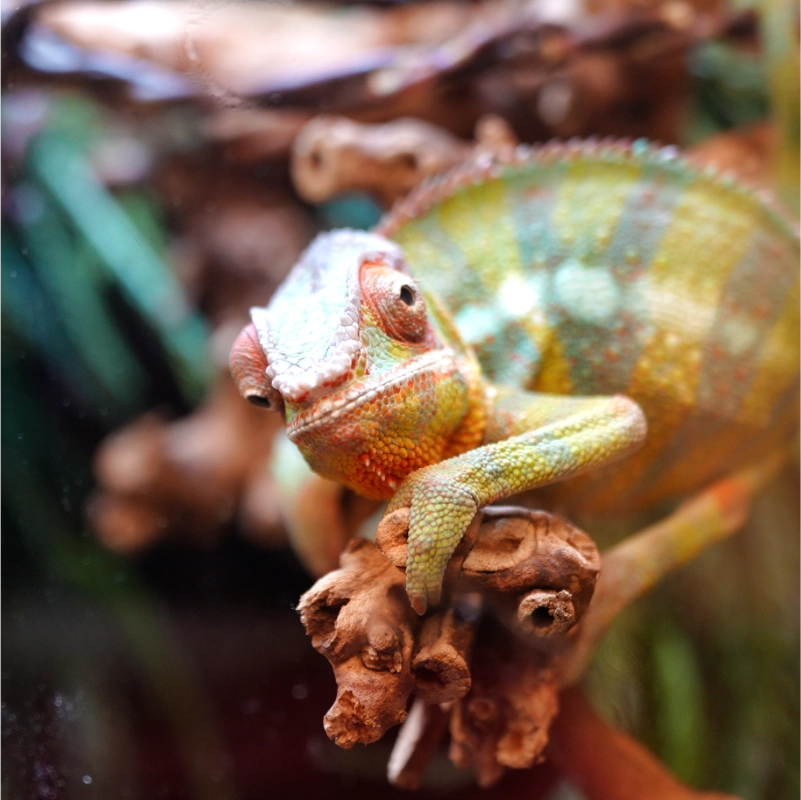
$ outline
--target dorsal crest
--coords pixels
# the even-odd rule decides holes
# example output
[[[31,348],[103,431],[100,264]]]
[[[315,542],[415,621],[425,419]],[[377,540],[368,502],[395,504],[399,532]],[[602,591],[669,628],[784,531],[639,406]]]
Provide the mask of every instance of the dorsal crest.
[[[426,217],[441,204],[465,188],[500,179],[512,174],[526,174],[535,180],[538,173],[556,165],[618,165],[621,169],[640,168],[663,174],[666,178],[686,182],[698,181],[734,193],[751,202],[788,236],[797,240],[799,233],[797,223],[769,191],[747,186],[732,175],[719,173],[714,167],[698,167],[687,161],[676,146],[660,146],[644,140],[590,138],[550,142],[536,146],[520,145],[511,153],[497,156],[481,153],[450,171],[426,180],[387,213],[375,229],[376,233],[391,239],[406,222]]]

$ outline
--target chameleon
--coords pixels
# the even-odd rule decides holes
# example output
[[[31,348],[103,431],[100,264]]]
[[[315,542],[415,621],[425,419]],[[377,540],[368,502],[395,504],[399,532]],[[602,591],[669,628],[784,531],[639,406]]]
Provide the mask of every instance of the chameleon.
[[[419,614],[439,601],[445,566],[479,508],[520,492],[538,488],[548,505],[584,519],[615,519],[659,512],[789,439],[797,422],[799,343],[799,241],[797,231],[768,197],[715,172],[690,167],[677,150],[637,140],[548,143],[499,158],[480,158],[419,186],[371,231],[337,230],[318,235],[265,307],[257,307],[232,349],[230,367],[241,394],[251,402],[283,413],[288,434],[314,471],[365,496],[410,509],[405,588]]]

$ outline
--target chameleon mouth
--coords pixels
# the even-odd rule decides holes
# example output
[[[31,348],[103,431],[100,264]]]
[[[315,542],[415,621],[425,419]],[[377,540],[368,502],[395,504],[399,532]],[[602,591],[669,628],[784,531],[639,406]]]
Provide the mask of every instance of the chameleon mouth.
[[[350,414],[361,405],[386,393],[396,386],[407,383],[418,374],[434,371],[443,373],[451,373],[455,367],[454,352],[450,349],[439,349],[414,358],[411,366],[405,365],[398,368],[380,382],[350,389],[339,395],[323,397],[316,401],[313,406],[297,415],[287,426],[287,435],[293,442]],[[387,476],[379,475],[385,481]]]

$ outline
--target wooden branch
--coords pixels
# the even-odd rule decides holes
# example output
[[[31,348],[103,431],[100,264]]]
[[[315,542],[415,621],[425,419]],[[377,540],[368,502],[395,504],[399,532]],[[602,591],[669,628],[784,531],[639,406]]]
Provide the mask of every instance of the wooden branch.
[[[558,710],[558,682],[549,657],[525,647],[503,627],[492,626],[477,644],[472,664],[473,684],[468,695],[454,704],[450,719],[451,743],[449,753],[454,765],[475,770],[478,784],[485,787],[496,782],[508,768],[527,768],[542,760],[551,722]]]
[[[387,774],[389,782],[396,787],[411,790],[419,788],[423,773],[447,729],[449,720],[449,711],[439,705],[426,702],[420,698],[416,698],[406,720],[400,730],[387,766]]]
[[[89,509],[90,521],[102,543],[119,552],[134,552],[171,533],[181,532],[203,543],[213,542],[232,519],[248,475],[269,457],[272,439],[280,422],[243,402],[229,376],[223,373],[214,392],[194,414],[176,421],[168,421],[151,414],[112,434],[102,442],[95,455],[94,471],[99,485]]]
[[[507,154],[517,146],[518,140],[506,121],[494,114],[488,114],[477,121],[474,143],[456,137],[444,128],[413,118],[401,118],[382,124],[358,123],[341,116],[317,116],[304,126],[294,141],[291,165],[293,182],[300,196],[312,203],[322,202],[342,192],[361,191],[371,195],[387,209],[425,179],[443,172],[479,154],[490,156]]]
[[[469,661],[482,604],[480,595],[474,594],[461,597],[455,606],[434,614],[423,621],[418,641],[418,647],[412,665],[417,687],[417,697],[428,703],[442,704],[464,697],[470,689],[471,681]]]
[[[478,540],[463,564],[464,581],[486,593],[498,610],[505,609],[508,623],[516,622],[520,631],[542,645],[547,641],[552,644],[561,641],[586,611],[593,594],[601,563],[597,548],[589,536],[559,517],[544,512],[510,507],[490,507],[484,510],[485,525]]]
[[[309,202],[321,202],[343,191],[362,191],[372,195],[385,207],[389,207],[427,177],[447,170],[465,160],[472,149],[471,145],[457,138],[444,129],[417,119],[402,118],[380,125],[360,124],[344,117],[321,116],[315,118],[303,127],[293,144],[291,166],[294,185],[300,195]]]
[[[548,749],[548,756],[566,779],[573,784],[590,800],[736,800],[733,796],[710,792],[697,791],[679,782],[663,764],[634,739],[601,720],[578,689],[570,689],[560,695],[561,710],[551,729],[551,744]]]
[[[446,594],[453,585],[458,590],[479,591],[492,606],[493,612],[507,624],[513,626],[518,635],[551,650],[563,646],[568,640],[568,635],[588,607],[600,569],[600,555],[589,536],[558,517],[547,513],[514,507],[488,507],[475,518],[481,527],[471,527],[448,566],[443,586]],[[388,559],[399,568],[405,568],[409,513],[407,509],[400,509],[383,519],[377,532],[376,543]]]
[[[328,659],[334,670],[338,688],[336,701],[323,720],[326,733],[340,747],[347,748],[376,741],[389,729],[405,720],[407,701],[414,687],[411,663],[418,620],[405,597],[405,574],[387,561],[370,541],[355,539],[342,555],[340,569],[325,576],[301,597],[298,609],[313,646]]]
[[[708,546],[729,536],[744,525],[753,498],[779,470],[786,460],[787,454],[781,451],[712,484],[708,488],[679,506],[671,515],[625,540],[604,554],[602,576],[593,602],[577,633],[575,644],[562,665],[562,681],[566,685],[578,680],[597,646],[614,618],[631,602],[649,590],[671,570],[690,561]]]
[[[341,746],[375,740],[390,726],[404,719],[407,698],[416,688],[415,715],[401,733],[390,763],[390,780],[402,787],[418,786],[428,759],[442,736],[446,716],[450,738],[449,756],[456,766],[473,770],[480,786],[495,784],[507,768],[527,768],[543,759],[552,721],[557,717],[560,689],[579,675],[613,616],[672,569],[695,556],[701,549],[737,529],[744,521],[751,499],[783,462],[781,453],[718,482],[682,506],[673,515],[620,544],[605,557],[597,597],[591,600],[602,562],[589,536],[552,514],[509,507],[490,507],[479,514],[446,573],[444,606],[419,621],[406,598],[404,573],[409,511],[403,508],[384,518],[376,535],[377,546],[363,542],[351,546],[340,571],[323,578],[303,599],[302,612],[314,645],[333,662],[338,684],[337,702],[326,718],[326,731]],[[619,732],[600,731],[604,723],[590,720],[586,726],[596,732],[588,739],[581,733],[560,734],[551,751],[562,754],[555,767],[585,790],[591,800],[687,800],[712,796],[685,788],[638,744]],[[371,643],[367,625],[379,624],[387,642],[380,654],[367,659],[364,642]],[[559,731],[569,730],[591,712],[575,704]],[[310,609],[315,603],[324,607],[318,626]],[[606,759],[593,755],[593,747],[608,754]],[[368,560],[363,564],[354,563],[357,552]],[[619,782],[620,776],[630,775],[630,784]]]
[[[403,786],[416,786],[443,728],[441,715],[434,708],[446,709],[451,738],[451,758],[457,765],[475,770],[480,785],[495,783],[507,767],[524,768],[539,761],[548,739],[548,727],[557,710],[558,673],[555,653],[571,642],[570,633],[588,605],[598,573],[599,556],[588,536],[553,515],[514,508],[495,508],[478,514],[447,568],[443,606],[421,620],[412,610],[405,592],[405,565],[409,510],[401,509],[383,519],[376,538],[387,559],[374,544],[356,539],[342,557],[342,568],[319,580],[300,600],[301,617],[314,646],[332,663],[338,684],[337,700],[325,719],[326,733],[342,747],[375,741],[391,726],[405,720],[408,696],[416,690],[416,714],[403,730],[390,766],[391,781]]]

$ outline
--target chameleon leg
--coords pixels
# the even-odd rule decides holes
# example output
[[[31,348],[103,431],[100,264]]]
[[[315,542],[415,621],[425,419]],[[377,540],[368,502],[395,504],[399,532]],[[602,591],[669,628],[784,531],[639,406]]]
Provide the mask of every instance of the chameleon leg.
[[[322,576],[338,567],[341,555],[349,539],[358,533],[363,523],[381,507],[378,502],[359,497],[338,483],[323,478],[312,471],[299,452],[284,435],[280,434],[275,438],[271,462],[271,472],[279,487],[278,502],[293,551],[310,574],[316,578]]]
[[[413,608],[422,615],[429,603],[436,604],[439,600],[443,574],[448,561],[474,516],[481,507],[519,492],[555,482],[621,457],[639,444],[645,436],[646,425],[644,416],[638,405],[626,397],[565,398],[555,401],[553,396],[530,395],[531,402],[546,409],[544,414],[528,413],[527,419],[539,418],[544,422],[531,430],[478,448],[414,472],[404,480],[389,505],[387,513],[403,507],[410,507],[406,586]]]
[[[651,588],[671,570],[689,561],[706,547],[731,535],[744,524],[754,497],[779,470],[786,460],[787,454],[781,450],[757,463],[717,481],[678,507],[671,515],[626,539],[603,555],[601,573],[592,602],[583,620],[580,634],[563,667],[563,684],[569,684],[577,680],[612,621],[624,607]]]

